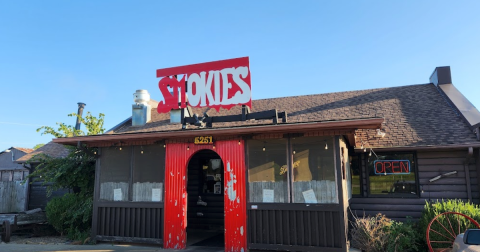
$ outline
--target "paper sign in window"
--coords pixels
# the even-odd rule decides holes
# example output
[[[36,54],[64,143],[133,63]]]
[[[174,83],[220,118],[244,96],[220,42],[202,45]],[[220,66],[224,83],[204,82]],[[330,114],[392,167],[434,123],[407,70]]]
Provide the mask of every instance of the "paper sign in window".
[[[160,188],[152,188],[152,201],[155,202],[160,202],[161,200],[161,195],[162,197],[161,190]]]
[[[116,188],[118,189],[114,189],[114,201],[122,201],[123,199],[122,191],[121,188]]]
[[[318,203],[317,200],[317,199],[313,190],[314,189],[309,189],[311,190],[303,191],[302,193],[306,204],[307,203]]]
[[[263,189],[263,202],[268,203],[274,202],[274,190],[268,189]]]

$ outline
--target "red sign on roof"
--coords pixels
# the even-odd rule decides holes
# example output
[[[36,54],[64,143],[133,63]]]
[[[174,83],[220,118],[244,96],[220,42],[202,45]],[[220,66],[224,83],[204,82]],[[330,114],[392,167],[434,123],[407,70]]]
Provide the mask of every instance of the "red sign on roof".
[[[157,77],[161,78],[158,85],[161,92],[164,98],[158,105],[157,109],[158,113],[166,113],[173,109],[186,108],[188,97],[188,104],[192,107],[208,107],[216,109],[217,111],[221,108],[229,109],[234,106],[239,105],[245,105],[251,108],[251,86],[249,66],[249,57],[243,57],[234,59],[224,60],[198,64],[161,69],[157,69]],[[173,92],[169,91],[168,87],[173,88]]]

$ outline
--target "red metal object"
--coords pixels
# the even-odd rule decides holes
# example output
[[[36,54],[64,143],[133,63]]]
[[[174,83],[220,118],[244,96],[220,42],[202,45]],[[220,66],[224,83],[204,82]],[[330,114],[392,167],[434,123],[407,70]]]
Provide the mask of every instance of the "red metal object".
[[[187,204],[186,176],[188,163],[191,157],[197,152],[201,150],[208,149],[217,152],[221,158],[224,164],[224,175],[225,201],[224,205],[225,221],[225,251],[235,252],[238,251],[246,251],[247,240],[246,237],[246,181],[245,174],[244,141],[233,140],[235,141],[217,141],[214,145],[195,145],[191,143],[182,143],[166,144],[166,151],[165,184],[164,248],[177,249],[182,249],[186,248]]]
[[[245,158],[244,141],[225,141],[216,143],[218,152],[224,164],[224,189],[225,235],[225,251],[234,252],[242,252],[247,250],[246,221],[246,203],[247,199],[246,194],[246,173]]]
[[[434,217],[430,222],[427,228],[426,233],[427,242],[430,252],[439,251],[450,251],[457,235],[466,231],[471,225],[476,227],[474,228],[480,228],[480,225],[475,220],[468,216],[464,214],[455,212],[445,212]],[[445,244],[445,246],[450,246],[447,248],[433,248],[431,244]],[[468,222],[466,226],[461,228],[461,224],[465,218]],[[438,235],[434,240],[430,240],[430,236],[434,234]],[[435,229],[431,227],[435,223],[440,224]]]
[[[246,105],[251,108],[251,85],[249,65],[249,57],[238,58],[198,64],[162,69],[157,69],[157,77],[161,78],[158,85],[161,92],[165,100],[158,103],[157,113],[167,113],[172,109],[186,108],[186,94],[188,94],[188,105],[192,107],[208,107],[216,109],[217,111],[221,108],[229,109],[234,106],[239,105]],[[177,79],[177,75],[184,75],[181,79]],[[174,88],[171,94],[168,88]]]
[[[185,248],[186,244],[186,206],[187,195],[186,184],[186,165],[189,154],[195,152],[193,143],[189,152],[186,150],[187,146],[186,144],[166,144],[165,185],[165,200],[164,205],[165,209],[164,218],[164,248],[179,249]]]

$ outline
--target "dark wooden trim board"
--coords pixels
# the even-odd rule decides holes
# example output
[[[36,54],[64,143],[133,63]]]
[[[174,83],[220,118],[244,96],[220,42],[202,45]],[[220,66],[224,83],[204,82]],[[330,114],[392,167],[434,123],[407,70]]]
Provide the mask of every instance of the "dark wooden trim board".
[[[478,148],[475,152],[474,150],[474,154],[476,154],[475,163],[476,161],[476,167],[477,177],[480,173],[480,148]],[[478,183],[477,186],[478,191],[480,191],[480,183]],[[476,199],[476,200],[480,200],[480,199]],[[480,131],[479,134],[480,136]]]
[[[111,207],[138,208],[164,208],[164,203],[162,202],[142,202],[122,201],[123,202],[115,201],[97,201],[97,207]]]
[[[348,199],[344,199],[343,186],[344,181],[343,180],[341,163],[340,140],[340,136],[334,136],[334,151],[335,159],[336,179],[338,191],[337,195],[340,208],[339,220],[340,226],[339,228],[344,230],[340,232],[341,238],[342,250],[339,251],[347,252],[346,241],[346,223],[349,221],[345,219],[345,215],[344,210],[348,204]]]
[[[337,212],[342,211],[342,206],[339,204],[315,204],[295,203],[247,203],[247,211],[264,210],[277,210],[300,211],[313,211],[328,212],[335,211]],[[252,205],[257,207],[256,209],[252,209]]]
[[[92,222],[91,235],[91,239],[94,240],[95,236],[96,236],[98,228],[98,201],[100,193],[100,174],[101,162],[101,158],[97,158],[96,160],[95,169],[94,194],[93,207]],[[97,152],[100,157],[101,155],[101,148],[98,148]]]
[[[183,130],[141,133],[109,134],[89,136],[62,138],[53,139],[53,142],[61,144],[72,145],[76,145],[78,141],[84,143],[88,143],[89,146],[95,146],[96,143],[123,140],[127,141],[131,140],[138,141],[146,139],[166,139],[186,137],[191,137],[200,134],[208,134],[216,136],[223,135],[233,135],[252,134],[264,132],[272,133],[277,132],[289,133],[290,132],[297,132],[309,130],[323,130],[332,129],[336,130],[351,129],[355,129],[359,128],[364,129],[373,129],[380,128],[384,120],[383,118],[371,118],[367,119],[355,119],[339,121],[309,122],[311,123],[286,123],[274,125],[248,126],[244,127],[226,128],[207,129],[197,130]]]
[[[425,146],[417,146],[395,147],[386,147],[382,148],[376,147],[372,148],[373,150],[377,152],[383,151],[387,152],[400,151],[421,151],[419,150],[426,151],[430,150],[433,151],[441,151],[450,150],[467,149],[468,147],[479,148],[480,148],[480,143],[476,144],[457,144],[447,145]],[[363,152],[363,149],[358,148],[354,148],[355,152],[359,153]]]
[[[335,248],[321,247],[305,246],[287,245],[265,244],[250,244],[249,243],[248,248],[254,251],[259,250],[264,251],[262,250],[267,250],[288,251],[308,251],[317,252],[315,251],[322,252],[341,252],[345,251],[344,248]]]

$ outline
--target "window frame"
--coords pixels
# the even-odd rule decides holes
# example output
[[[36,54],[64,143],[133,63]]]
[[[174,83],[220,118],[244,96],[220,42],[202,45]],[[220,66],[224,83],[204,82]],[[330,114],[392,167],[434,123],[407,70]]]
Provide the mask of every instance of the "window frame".
[[[161,184],[163,184],[163,188],[161,192],[161,201],[134,201],[133,198],[134,172],[135,174],[135,151],[142,151],[144,146],[149,146],[147,145],[130,145],[122,147],[129,150],[124,151],[129,152],[130,158],[129,167],[128,190],[129,190],[127,200],[118,201],[101,199],[100,194],[101,181],[103,169],[102,165],[104,156],[102,152],[104,152],[104,149],[108,149],[112,148],[117,149],[118,147],[111,146],[109,147],[100,147],[98,151],[99,153],[99,158],[96,163],[95,193],[94,197],[96,202],[103,203],[121,203],[144,204],[144,203],[151,204],[163,204],[165,200],[165,172],[166,166],[165,162],[166,158],[166,153],[163,155],[164,159],[162,163],[163,170],[159,172],[163,173]],[[165,146],[159,148],[166,152]],[[153,145],[157,145],[161,146],[162,144],[150,144]]]
[[[366,198],[403,198],[408,199],[417,198],[421,198],[420,191],[420,187],[418,169],[417,152],[415,151],[386,151],[384,152],[378,152],[377,155],[379,154],[383,155],[406,154],[412,154],[415,167],[415,172],[414,170],[415,176],[416,194],[408,197],[398,195],[396,196],[393,194],[384,194],[386,195],[378,194],[371,194],[370,187],[370,179],[368,163],[368,158],[366,154],[362,155],[364,156],[363,166],[365,167],[364,173],[366,177],[366,188],[367,193]]]
[[[282,137],[277,138],[261,139],[255,139],[249,138],[244,141],[245,149],[244,147],[245,152],[245,156],[246,178],[246,190],[247,202],[250,204],[289,204],[293,203],[292,200],[292,193],[291,188],[293,181],[292,182],[291,170],[293,166],[292,148],[291,147],[290,137],[287,134]],[[287,167],[287,181],[286,179],[287,187],[287,202],[251,202],[250,199],[249,181],[250,165],[250,161],[249,140],[266,141],[271,139],[285,139],[285,151],[286,159],[285,159]]]
[[[360,170],[359,179],[360,190],[360,194],[353,194],[353,188],[352,191],[352,198],[363,198],[365,197],[364,192],[365,187],[363,182],[364,174],[364,167],[366,167],[365,156],[365,154],[363,153],[358,153],[352,152],[353,154],[348,156],[354,156],[358,157],[359,161],[358,162]],[[352,179],[352,184],[350,185],[353,185],[353,181]],[[351,176],[353,175],[352,173]]]
[[[248,140],[257,140],[261,141],[262,139],[254,139],[250,138],[245,139],[245,151],[246,175],[247,191],[247,200],[248,204],[256,205],[259,204],[286,204],[309,205],[323,206],[332,205],[337,205],[341,204],[341,197],[340,192],[338,187],[339,181],[343,181],[342,177],[338,177],[338,162],[337,157],[339,154],[337,149],[339,146],[339,140],[341,136],[336,135],[332,135],[316,136],[314,137],[320,137],[329,138],[332,144],[333,153],[332,160],[334,165],[335,187],[335,191],[338,203],[304,203],[294,202],[294,194],[293,190],[294,176],[292,176],[293,168],[293,149],[292,138],[310,137],[300,133],[291,133],[289,134],[284,134],[283,137],[275,138],[276,139],[286,139],[286,162],[288,171],[287,174],[287,185],[288,183],[287,194],[288,198],[287,202],[280,203],[278,202],[271,203],[261,202],[252,202],[249,200],[251,191],[250,193],[248,182],[249,179],[250,163]],[[270,139],[263,139],[263,141]]]

